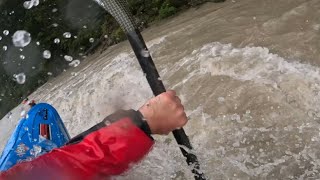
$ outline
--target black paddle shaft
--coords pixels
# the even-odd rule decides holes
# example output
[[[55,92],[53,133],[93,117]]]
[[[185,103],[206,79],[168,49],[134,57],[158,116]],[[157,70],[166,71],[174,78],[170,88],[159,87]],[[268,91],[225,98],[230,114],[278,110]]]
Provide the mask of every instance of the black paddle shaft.
[[[137,29],[134,19],[127,6],[128,5],[126,0],[94,0],[101,6],[109,12],[117,21],[125,32],[131,45],[145,75],[152,90],[155,96],[156,96],[166,91],[166,90],[160,78],[159,74],[151,57],[141,34]],[[185,157],[188,164],[193,166],[192,172],[194,173],[195,180],[204,180],[206,179],[204,175],[200,170],[200,166],[197,158],[194,154],[190,153],[192,149],[189,139],[182,128],[181,129],[173,131],[174,136],[178,144],[180,145],[180,149]],[[184,148],[188,149],[187,152]]]
[[[127,36],[130,43],[136,56],[143,71],[152,90],[154,95],[156,96],[166,91],[161,79],[149,52],[143,39],[140,32],[136,30],[137,31],[127,33]],[[205,180],[204,174],[200,170],[200,166],[197,158],[193,153],[187,152],[184,148],[180,147],[181,152],[186,158],[188,165],[193,165],[194,167],[192,171],[195,175],[195,180]],[[188,137],[185,132],[183,128],[173,131],[173,134],[178,144],[184,146],[190,150],[193,150],[191,145]]]

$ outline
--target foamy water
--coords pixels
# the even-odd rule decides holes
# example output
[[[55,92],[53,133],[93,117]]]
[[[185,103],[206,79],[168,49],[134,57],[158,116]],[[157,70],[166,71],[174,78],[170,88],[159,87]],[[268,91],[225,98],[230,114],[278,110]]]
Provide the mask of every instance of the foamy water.
[[[311,18],[319,12],[309,10],[319,7],[318,1],[290,1],[262,3],[247,0],[241,2],[233,1],[217,5],[207,5],[197,10],[192,10],[157,27],[147,30],[145,34],[152,55],[167,88],[176,90],[181,98],[190,119],[185,129],[190,138],[205,174],[211,179],[318,179],[320,167],[320,135],[319,131],[320,115],[320,80],[318,63],[316,57],[318,51],[311,38],[319,38],[316,19]],[[143,74],[134,56],[127,43],[122,43],[66,72],[37,90],[30,96],[38,101],[47,102],[56,107],[72,136],[92,126],[117,109],[139,108],[152,94]],[[186,164],[174,139],[170,136],[156,136],[156,144],[148,156],[131,170],[115,179],[193,179],[190,169]],[[0,123],[0,149],[2,149],[6,140],[16,124],[21,108],[17,107],[10,118],[5,117]],[[303,24],[303,30],[297,31],[292,20],[300,22],[295,25],[299,26],[308,19],[308,24]],[[303,42],[309,46],[301,46],[296,42]],[[290,24],[290,28],[286,28],[285,24]],[[274,5],[280,9],[274,10]],[[309,39],[304,39],[308,35]]]

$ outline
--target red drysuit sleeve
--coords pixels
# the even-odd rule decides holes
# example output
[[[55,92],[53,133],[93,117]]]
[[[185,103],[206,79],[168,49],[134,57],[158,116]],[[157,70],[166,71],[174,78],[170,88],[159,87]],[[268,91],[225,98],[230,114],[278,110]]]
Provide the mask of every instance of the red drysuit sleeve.
[[[124,118],[106,127],[104,127],[87,135],[82,141],[76,144],[68,145],[61,148],[55,149],[49,153],[43,155],[32,161],[19,164],[0,175],[0,179],[51,179],[67,180],[106,179],[113,175],[119,175],[129,168],[131,164],[140,161],[149,151],[153,144],[153,140],[143,131],[134,124],[130,118]]]

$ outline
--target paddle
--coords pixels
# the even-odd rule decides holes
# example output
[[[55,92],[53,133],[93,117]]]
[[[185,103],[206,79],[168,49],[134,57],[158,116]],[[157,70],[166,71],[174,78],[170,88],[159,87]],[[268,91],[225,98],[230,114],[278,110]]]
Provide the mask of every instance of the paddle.
[[[133,18],[131,14],[127,8],[127,2],[124,0],[94,0],[101,6],[109,12],[117,21],[125,32],[135,54],[152,90],[154,95],[156,96],[166,91],[166,90],[161,80],[157,70],[148,50],[141,34],[135,24]],[[189,149],[188,151],[180,147],[181,152],[186,158],[188,165],[192,165],[193,167],[192,171],[196,180],[204,180],[206,179],[204,175],[200,170],[200,166],[197,157],[189,151],[193,149],[188,138],[183,129],[181,129],[173,131],[174,136],[178,144]]]

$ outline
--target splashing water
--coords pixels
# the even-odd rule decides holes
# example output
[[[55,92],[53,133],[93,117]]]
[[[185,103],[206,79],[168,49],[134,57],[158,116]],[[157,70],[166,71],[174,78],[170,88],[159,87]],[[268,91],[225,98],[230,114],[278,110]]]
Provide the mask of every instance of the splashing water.
[[[23,55],[18,56],[20,57],[20,59],[24,60],[25,58],[25,56]]]
[[[28,31],[23,30],[19,30],[17,31],[13,34],[12,39],[14,46],[19,47],[24,47],[28,45],[31,41],[31,37],[30,33],[26,32]]]
[[[141,52],[141,56],[146,57],[150,57],[150,54],[148,50],[142,50]]]

